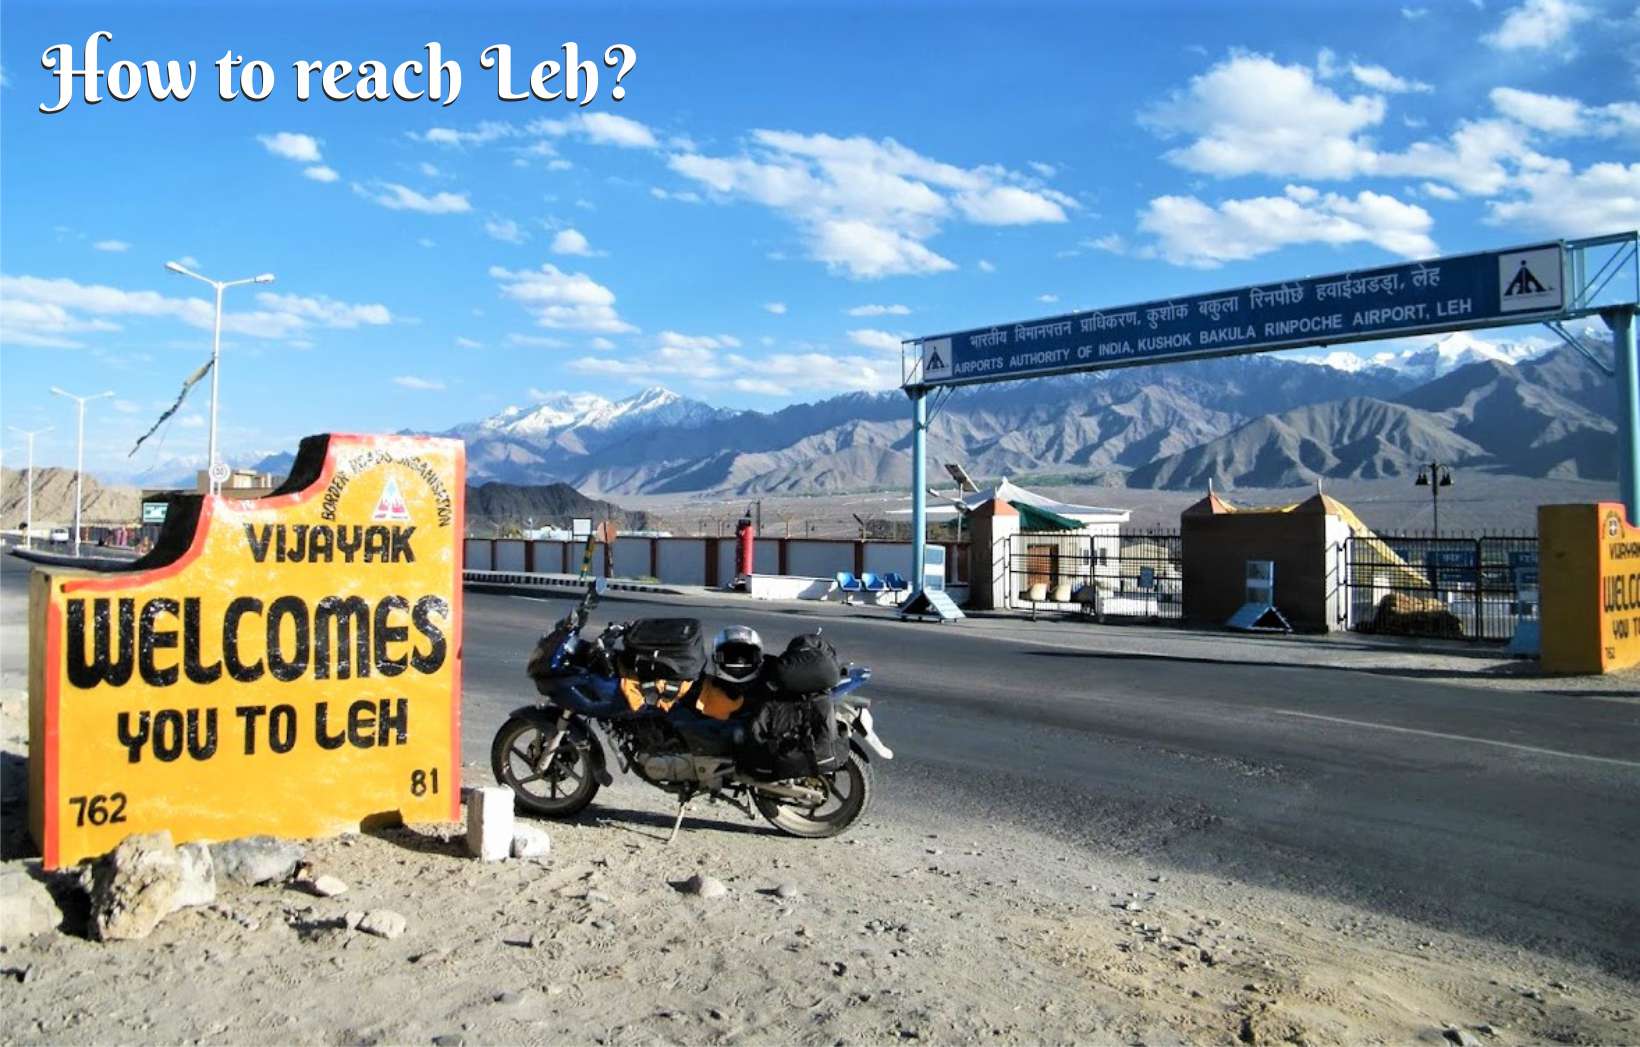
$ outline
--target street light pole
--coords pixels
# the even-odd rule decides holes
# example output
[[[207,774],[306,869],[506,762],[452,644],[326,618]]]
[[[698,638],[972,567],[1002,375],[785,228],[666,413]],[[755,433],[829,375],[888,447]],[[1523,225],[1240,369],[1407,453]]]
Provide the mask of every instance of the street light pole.
[[[227,281],[217,281],[197,273],[172,260],[164,265],[168,271],[199,280],[212,286],[215,292],[215,308],[213,334],[207,465],[207,474],[210,478],[210,488],[213,494],[219,489],[220,481],[216,478],[218,427],[218,403],[220,360],[220,339],[222,320],[224,291],[230,287],[254,283],[261,284],[272,283],[276,277],[270,273],[265,273],[249,278]]]
[[[51,431],[52,426],[30,431],[10,426],[13,431],[26,437],[28,465],[27,470],[25,539],[27,548],[32,550],[32,541],[34,532],[32,520],[32,491],[34,483],[33,462],[34,438],[38,435]]]
[[[1426,466],[1421,466],[1415,484],[1416,486],[1430,486],[1432,498],[1434,539],[1439,539],[1439,496],[1441,487],[1450,487],[1453,483],[1450,469],[1433,460]]]
[[[110,391],[84,396],[77,396],[57,387],[51,387],[52,393],[74,400],[77,405],[77,446],[75,492],[73,545],[73,555],[77,558],[80,554],[83,470],[83,453],[85,406],[89,401],[115,395]]]

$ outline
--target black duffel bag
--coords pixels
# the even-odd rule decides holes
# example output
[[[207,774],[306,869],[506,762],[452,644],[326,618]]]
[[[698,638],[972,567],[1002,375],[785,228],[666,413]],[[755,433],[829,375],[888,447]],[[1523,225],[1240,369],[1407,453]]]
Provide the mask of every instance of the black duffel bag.
[[[800,635],[793,638],[784,652],[774,660],[772,682],[778,691],[790,696],[822,694],[835,687],[842,679],[843,669],[837,653],[832,644],[817,633]]]
[[[622,638],[622,645],[617,657],[617,666],[621,676],[644,682],[659,680],[693,681],[699,677],[707,664],[701,621],[691,618],[657,618],[634,620]]]
[[[833,773],[847,760],[847,739],[838,733],[831,700],[822,696],[787,700],[773,698],[766,700],[752,717],[743,747],[737,754],[737,765],[741,770],[766,780],[800,778]]]

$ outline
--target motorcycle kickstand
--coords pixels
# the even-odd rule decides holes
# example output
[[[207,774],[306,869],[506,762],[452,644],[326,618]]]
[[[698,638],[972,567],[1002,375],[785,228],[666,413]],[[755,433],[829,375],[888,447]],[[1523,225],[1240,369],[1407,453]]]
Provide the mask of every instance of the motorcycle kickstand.
[[[679,834],[683,820],[690,804],[694,798],[694,794],[686,794],[680,800],[677,815],[670,834],[663,846],[668,846],[673,843]]]

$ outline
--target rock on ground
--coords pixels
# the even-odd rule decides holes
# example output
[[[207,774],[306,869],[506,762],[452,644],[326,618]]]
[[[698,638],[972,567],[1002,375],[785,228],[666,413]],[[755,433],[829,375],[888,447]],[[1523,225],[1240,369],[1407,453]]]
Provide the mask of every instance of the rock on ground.
[[[216,901],[217,889],[214,863],[208,846],[201,843],[180,844],[177,849],[180,877],[178,887],[172,899],[172,912],[185,907],[209,905]]]
[[[513,858],[520,859],[543,857],[550,855],[551,839],[547,832],[534,826],[518,824],[514,826],[510,853]]]
[[[344,893],[349,889],[347,884],[338,877],[329,874],[317,876],[306,884],[308,891],[320,897],[335,897]]]
[[[143,939],[173,910],[175,897],[182,880],[181,861],[168,831],[129,836],[107,855],[97,860],[91,870],[91,935],[99,941]]]
[[[407,928],[407,921],[404,916],[391,910],[381,909],[367,912],[357,925],[357,930],[390,940],[401,936]]]
[[[241,884],[252,885],[270,882],[285,882],[292,876],[304,853],[303,846],[298,842],[262,835],[233,840],[211,845],[210,849],[217,877]]]
[[[710,876],[695,874],[683,882],[680,889],[684,893],[698,896],[707,899],[717,899],[728,895],[728,889],[722,881]]]
[[[46,886],[32,875],[26,865],[20,863],[6,866],[0,873],[0,944],[11,946],[57,927],[61,920],[61,912]]]

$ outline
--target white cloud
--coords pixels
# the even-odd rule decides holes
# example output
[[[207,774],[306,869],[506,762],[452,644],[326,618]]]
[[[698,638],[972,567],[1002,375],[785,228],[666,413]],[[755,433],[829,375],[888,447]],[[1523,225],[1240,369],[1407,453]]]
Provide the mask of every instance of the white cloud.
[[[1591,17],[1592,13],[1588,8],[1571,0],[1526,0],[1510,11],[1496,29],[1482,37],[1483,42],[1496,49],[1506,51],[1530,50],[1541,51],[1557,48],[1566,41],[1575,26]]]
[[[510,271],[498,266],[490,268],[489,274],[501,284],[501,294],[517,302],[533,315],[539,326],[552,329],[575,330],[604,334],[615,334],[636,331],[636,327],[620,318],[614,306],[615,294],[583,273],[567,273],[548,263],[535,270]]]
[[[1164,155],[1176,165],[1201,173],[1224,176],[1258,173],[1316,178],[1350,178],[1362,170],[1364,153],[1370,151],[1356,136],[1381,122],[1386,109],[1382,97],[1364,94],[1346,99],[1318,81],[1314,72],[1303,64],[1283,65],[1264,55],[1237,53],[1190,80],[1189,85],[1141,114],[1141,123],[1166,136],[1189,135],[1196,140]]]
[[[418,165],[418,169],[424,177],[433,178],[437,178],[442,176],[440,169],[436,165],[422,160]]]
[[[1317,80],[1317,73],[1302,65],[1283,66],[1264,56],[1237,53],[1217,65],[1144,115],[1143,121],[1162,135],[1189,134],[1195,139],[1164,154],[1171,161],[1188,169],[1221,177],[1252,175],[1346,180],[1361,177],[1401,177],[1441,182],[1465,194],[1491,196],[1504,190],[1518,171],[1542,169],[1552,161],[1531,148],[1531,130],[1510,119],[1462,120],[1446,139],[1419,140],[1400,152],[1380,152],[1366,132],[1383,120],[1384,98],[1365,94],[1345,99]],[[1619,121],[1624,111],[1620,105],[1609,119]],[[1318,68],[1332,61],[1324,54],[1318,57]]]
[[[768,302],[763,305],[763,309],[770,314],[778,316],[785,315],[788,311],[787,303],[782,302]]]
[[[484,223],[483,228],[487,235],[494,239],[504,242],[515,244],[522,244],[528,239],[528,235],[518,223],[512,219],[499,216],[493,216]]]
[[[1589,106],[1575,98],[1541,94],[1508,87],[1493,88],[1489,96],[1495,108],[1503,115],[1534,130],[1556,136],[1584,136],[1609,137],[1640,132],[1640,103],[1626,101],[1600,106]]]
[[[1043,178],[1053,178],[1057,172],[1057,168],[1053,165],[1048,163],[1037,161],[1029,161],[1028,166],[1037,174]]]
[[[1594,164],[1577,173],[1565,161],[1557,161],[1550,168],[1524,174],[1517,184],[1526,191],[1523,197],[1489,204],[1488,222],[1561,236],[1597,235],[1640,228],[1640,163],[1603,162]]]
[[[379,304],[355,304],[339,301],[322,295],[306,297],[292,294],[261,292],[256,297],[258,304],[276,313],[293,316],[325,328],[352,329],[362,325],[373,326],[385,325],[392,322],[391,312],[386,306]],[[230,314],[225,314],[225,325]]]
[[[616,347],[616,343],[605,337],[600,336],[592,338],[588,344],[592,348],[599,351],[613,351]]]
[[[1140,217],[1139,227],[1157,239],[1151,250],[1173,263],[1211,269],[1229,261],[1250,259],[1291,244],[1322,243],[1334,246],[1366,242],[1403,257],[1420,257],[1438,253],[1429,233],[1434,221],[1423,208],[1365,190],[1353,198],[1300,186],[1288,186],[1282,196],[1229,200],[1214,207],[1192,196],[1165,196],[1152,199]]]
[[[471,338],[463,336],[457,336],[454,340],[455,346],[462,349],[475,350],[483,348],[483,343]]]
[[[95,242],[92,246],[97,251],[113,253],[123,253],[129,250],[131,244],[125,241],[114,239],[108,239]]]
[[[141,405],[135,402],[124,399],[115,399],[111,405],[117,412],[125,414],[134,414],[141,411]]]
[[[980,225],[1018,225],[1067,221],[1067,212],[1078,206],[1071,197],[1042,185],[1037,178],[995,165],[962,168],[925,157],[891,139],[848,138],[761,129],[752,133],[747,150],[736,156],[716,157],[693,152],[674,153],[667,162],[674,172],[698,183],[718,199],[743,199],[784,214],[802,229],[811,256],[839,273],[860,279],[942,272],[957,266],[926,245],[948,221],[961,220]]]
[[[200,429],[205,427],[206,423],[204,417],[200,414],[194,413],[180,416],[177,420],[178,427],[186,429]]]
[[[865,328],[850,330],[848,334],[849,339],[856,344],[869,349],[899,353],[903,337],[886,331]]]
[[[1044,293],[1038,295],[1036,300],[1044,304],[1056,304],[1059,300],[1059,295],[1050,293]]]
[[[393,383],[403,388],[420,391],[443,391],[446,387],[444,382],[434,379],[425,378],[413,375],[403,375],[392,378]]]
[[[692,351],[740,348],[741,342],[732,335],[722,334],[714,336],[710,335],[687,335],[671,330],[663,330],[658,337],[660,346]]]
[[[986,273],[993,273],[997,270],[995,264],[988,260],[982,258],[976,264],[979,271]]]
[[[317,164],[321,162],[320,141],[314,137],[306,134],[289,132],[279,132],[269,135],[258,135],[257,139],[269,153],[284,159],[306,164]]]
[[[558,137],[572,135],[583,138],[592,143],[627,148],[658,148],[659,141],[651,129],[636,120],[604,112],[589,112],[558,119],[549,118],[533,121],[528,129],[532,132]]]
[[[847,315],[855,317],[869,317],[889,315],[909,315],[911,311],[907,306],[900,304],[868,304],[847,309]]]
[[[583,256],[589,256],[593,254],[588,240],[584,234],[573,228],[567,228],[557,232],[552,242],[551,248],[554,253],[562,255]]]
[[[80,334],[120,332],[122,320],[155,319],[178,321],[200,330],[208,330],[214,322],[214,309],[208,299],[171,297],[151,291],[130,291],[106,285],[85,285],[69,279],[0,275],[0,343],[65,348],[81,347]],[[393,317],[385,305],[344,303],[330,298],[263,293],[256,296],[257,309],[231,308],[224,313],[224,330],[237,335],[264,339],[291,340],[316,328],[343,329],[392,323]]]
[[[1352,77],[1364,86],[1387,93],[1426,93],[1433,90],[1432,85],[1419,81],[1405,79],[1391,72],[1383,66],[1358,64],[1352,63],[1349,68]]]
[[[436,241],[430,238],[422,237],[417,240],[418,245],[426,249],[432,249],[437,246]]]
[[[1401,7],[1401,13],[1403,18],[1409,21],[1416,21],[1425,18],[1429,12],[1428,8]]]
[[[444,127],[433,127],[424,132],[407,132],[408,136],[415,141],[447,148],[461,148],[486,144],[517,135],[518,131],[513,125],[499,121],[483,121],[474,130],[466,131]]]
[[[786,387],[765,379],[747,378],[736,378],[731,384],[735,391],[756,395],[762,395],[774,397],[785,397],[790,395],[790,390]]]
[[[185,255],[176,260],[185,267],[196,270],[200,268],[201,264],[198,259],[190,255]]]
[[[366,186],[355,183],[354,188],[356,192],[377,204],[391,210],[410,211],[427,214],[467,213],[472,209],[466,193],[436,192],[430,196],[422,194],[400,184],[378,181]]]
[[[556,349],[567,348],[571,343],[561,338],[510,333],[503,339],[509,346],[522,347]]]
[[[893,275],[927,274],[955,269],[954,263],[930,250],[910,236],[863,221],[825,221],[815,230],[812,251],[814,257],[836,271],[846,271],[851,277],[867,279]]]
[[[1092,249],[1118,255],[1127,254],[1128,246],[1125,240],[1120,234],[1111,233],[1103,236],[1082,241],[1082,245]]]
[[[653,185],[650,189],[650,195],[659,200],[667,200],[691,204],[704,203],[703,199],[698,193],[691,191],[674,191]]]
[[[1438,183],[1426,182],[1421,185],[1420,190],[1423,194],[1435,199],[1446,201],[1454,201],[1460,198],[1460,194],[1448,187]]]
[[[323,183],[331,183],[339,180],[339,174],[331,167],[324,165],[316,165],[304,169],[302,174],[309,179]]]

